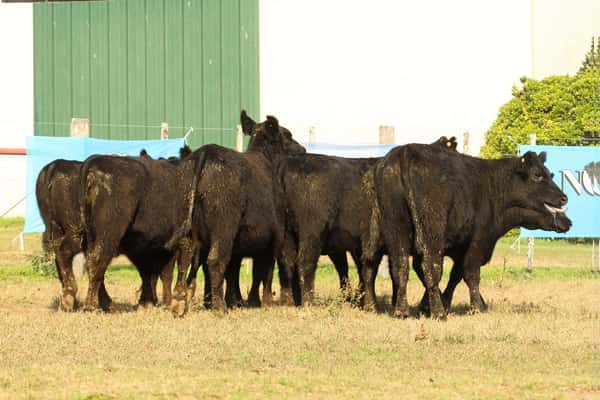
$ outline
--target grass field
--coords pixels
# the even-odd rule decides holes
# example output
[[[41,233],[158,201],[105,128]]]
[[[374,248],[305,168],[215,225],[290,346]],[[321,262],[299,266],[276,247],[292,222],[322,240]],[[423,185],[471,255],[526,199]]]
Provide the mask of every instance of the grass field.
[[[10,242],[20,229],[19,221],[11,223],[0,220],[0,335],[0,399],[68,399],[317,398],[352,399],[356,398],[507,399],[600,399],[600,276],[590,271],[591,246],[541,241],[536,242],[536,268],[531,274],[523,270],[525,256],[510,249],[510,241],[500,242],[492,265],[482,269],[482,292],[490,307],[487,313],[468,315],[468,295],[465,284],[459,286],[448,321],[442,322],[419,318],[415,308],[409,320],[395,320],[389,316],[390,280],[378,278],[379,313],[365,313],[341,301],[337,294],[337,278],[332,265],[322,265],[317,276],[318,305],[304,308],[273,307],[265,309],[242,309],[219,315],[205,310],[196,303],[185,319],[174,319],[165,308],[134,312],[135,290],[140,283],[136,273],[122,257],[109,270],[106,286],[117,303],[117,314],[83,313],[65,314],[57,311],[58,280],[34,273],[26,257]],[[409,302],[415,307],[423,290],[412,274],[409,284]],[[242,268],[242,290],[248,290],[250,275]],[[28,252],[36,251],[35,235],[25,241]],[[87,285],[82,281],[79,293],[82,297]]]

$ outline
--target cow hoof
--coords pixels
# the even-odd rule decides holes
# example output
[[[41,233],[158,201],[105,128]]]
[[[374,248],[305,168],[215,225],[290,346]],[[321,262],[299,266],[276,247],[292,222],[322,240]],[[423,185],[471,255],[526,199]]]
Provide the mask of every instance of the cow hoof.
[[[285,306],[295,306],[295,302],[294,301],[293,296],[290,291],[284,290],[282,290],[280,294],[280,299],[279,301],[280,305]]]
[[[154,308],[154,303],[150,301],[142,301],[138,303],[137,310],[140,311],[150,310],[150,309]]]
[[[430,318],[433,319],[443,321],[447,319],[447,314],[443,308],[441,309],[437,309],[432,311],[430,315]]]
[[[60,305],[60,309],[65,312],[72,312],[76,310],[78,305],[75,296],[71,294],[66,294],[62,296]]]
[[[249,298],[247,302],[248,303],[248,307],[255,308],[259,308],[261,307],[261,303],[260,299],[253,298]]]
[[[185,300],[177,300],[173,299],[172,302],[171,306],[171,310],[173,314],[173,316],[177,318],[181,318],[186,314],[187,310],[187,304]]]
[[[410,317],[410,313],[408,309],[395,309],[393,313],[393,317],[395,318],[402,319],[406,319]]]
[[[376,304],[374,303],[368,302],[370,303],[365,303],[362,308],[363,308],[364,311],[369,312],[376,312]]]
[[[82,311],[85,312],[93,312],[97,311],[99,307],[97,305],[89,304],[84,304],[83,308],[82,306]]]

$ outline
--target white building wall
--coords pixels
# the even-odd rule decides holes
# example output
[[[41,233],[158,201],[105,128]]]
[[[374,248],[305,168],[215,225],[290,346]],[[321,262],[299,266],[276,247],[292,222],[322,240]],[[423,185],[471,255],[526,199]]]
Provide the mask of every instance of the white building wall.
[[[12,4],[0,3],[0,139],[0,148],[25,148],[25,137],[33,134],[33,21],[31,4]],[[26,169],[24,156],[0,156],[0,215],[4,214],[7,210],[25,196],[25,187]],[[7,216],[24,215],[25,209],[23,202],[8,214]]]
[[[532,30],[533,42],[533,76],[537,79],[541,79],[551,75],[560,75],[567,74],[572,75],[578,71],[586,53],[589,49],[591,44],[591,37],[600,37],[600,0],[530,0],[533,8]]]
[[[309,126],[316,126],[317,141],[336,142],[376,142],[378,125],[395,125],[397,142],[429,142],[442,135],[461,135],[465,130],[471,133],[470,149],[478,149],[500,106],[511,98],[511,88],[521,76],[530,74],[530,3],[522,0],[425,0],[419,1],[365,0],[260,0],[261,111],[266,114],[274,114],[300,138],[305,138]]]
[[[309,127],[315,126],[318,141],[345,143],[373,143],[377,141],[379,125],[395,125],[397,143],[432,141],[441,135],[460,135],[465,131],[471,132],[471,151],[483,144],[483,135],[495,118],[499,107],[511,98],[511,87],[522,76],[541,78],[553,74],[572,74],[576,72],[593,36],[600,36],[600,0],[453,0],[425,0],[408,2],[392,0],[260,0],[260,49],[261,111],[275,115],[302,140],[307,140]],[[31,4],[0,4],[0,147],[25,147],[25,137],[33,133],[33,26]],[[25,195],[25,164],[23,156],[0,156],[0,215]],[[10,215],[24,215],[24,204],[20,205]]]

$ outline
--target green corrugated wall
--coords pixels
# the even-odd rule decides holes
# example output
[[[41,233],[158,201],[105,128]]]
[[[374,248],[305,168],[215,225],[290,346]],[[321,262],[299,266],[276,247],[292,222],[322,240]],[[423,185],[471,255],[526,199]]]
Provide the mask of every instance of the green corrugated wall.
[[[255,117],[259,116],[258,0],[112,0],[67,3],[39,3],[34,5],[34,130],[36,135],[68,136],[71,117],[90,118],[90,137],[117,139],[159,139],[161,122],[169,122],[169,137],[181,137],[191,125],[196,130],[188,138],[193,148],[209,142],[235,147],[235,125],[239,123],[239,110],[244,107]]]

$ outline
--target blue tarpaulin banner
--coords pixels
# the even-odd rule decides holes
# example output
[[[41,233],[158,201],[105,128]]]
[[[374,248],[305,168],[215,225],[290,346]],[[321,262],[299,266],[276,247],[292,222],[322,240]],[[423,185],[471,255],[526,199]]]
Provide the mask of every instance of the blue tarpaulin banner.
[[[539,230],[529,230],[521,228],[521,237],[593,238],[600,238],[600,147],[556,146],[547,146],[521,145],[520,150],[521,154],[530,151],[540,152],[545,151],[547,155],[546,166],[554,175],[554,181],[566,194],[569,198],[566,215],[572,220],[573,224],[570,230],[563,234]]]
[[[41,169],[53,160],[62,159],[81,161],[95,154],[139,156],[140,150],[145,149],[152,158],[179,156],[179,150],[184,144],[184,139],[152,140],[105,140],[89,138],[27,136],[27,154],[26,209],[24,233],[41,232],[45,230],[44,224],[40,216],[35,193],[36,181]]]

